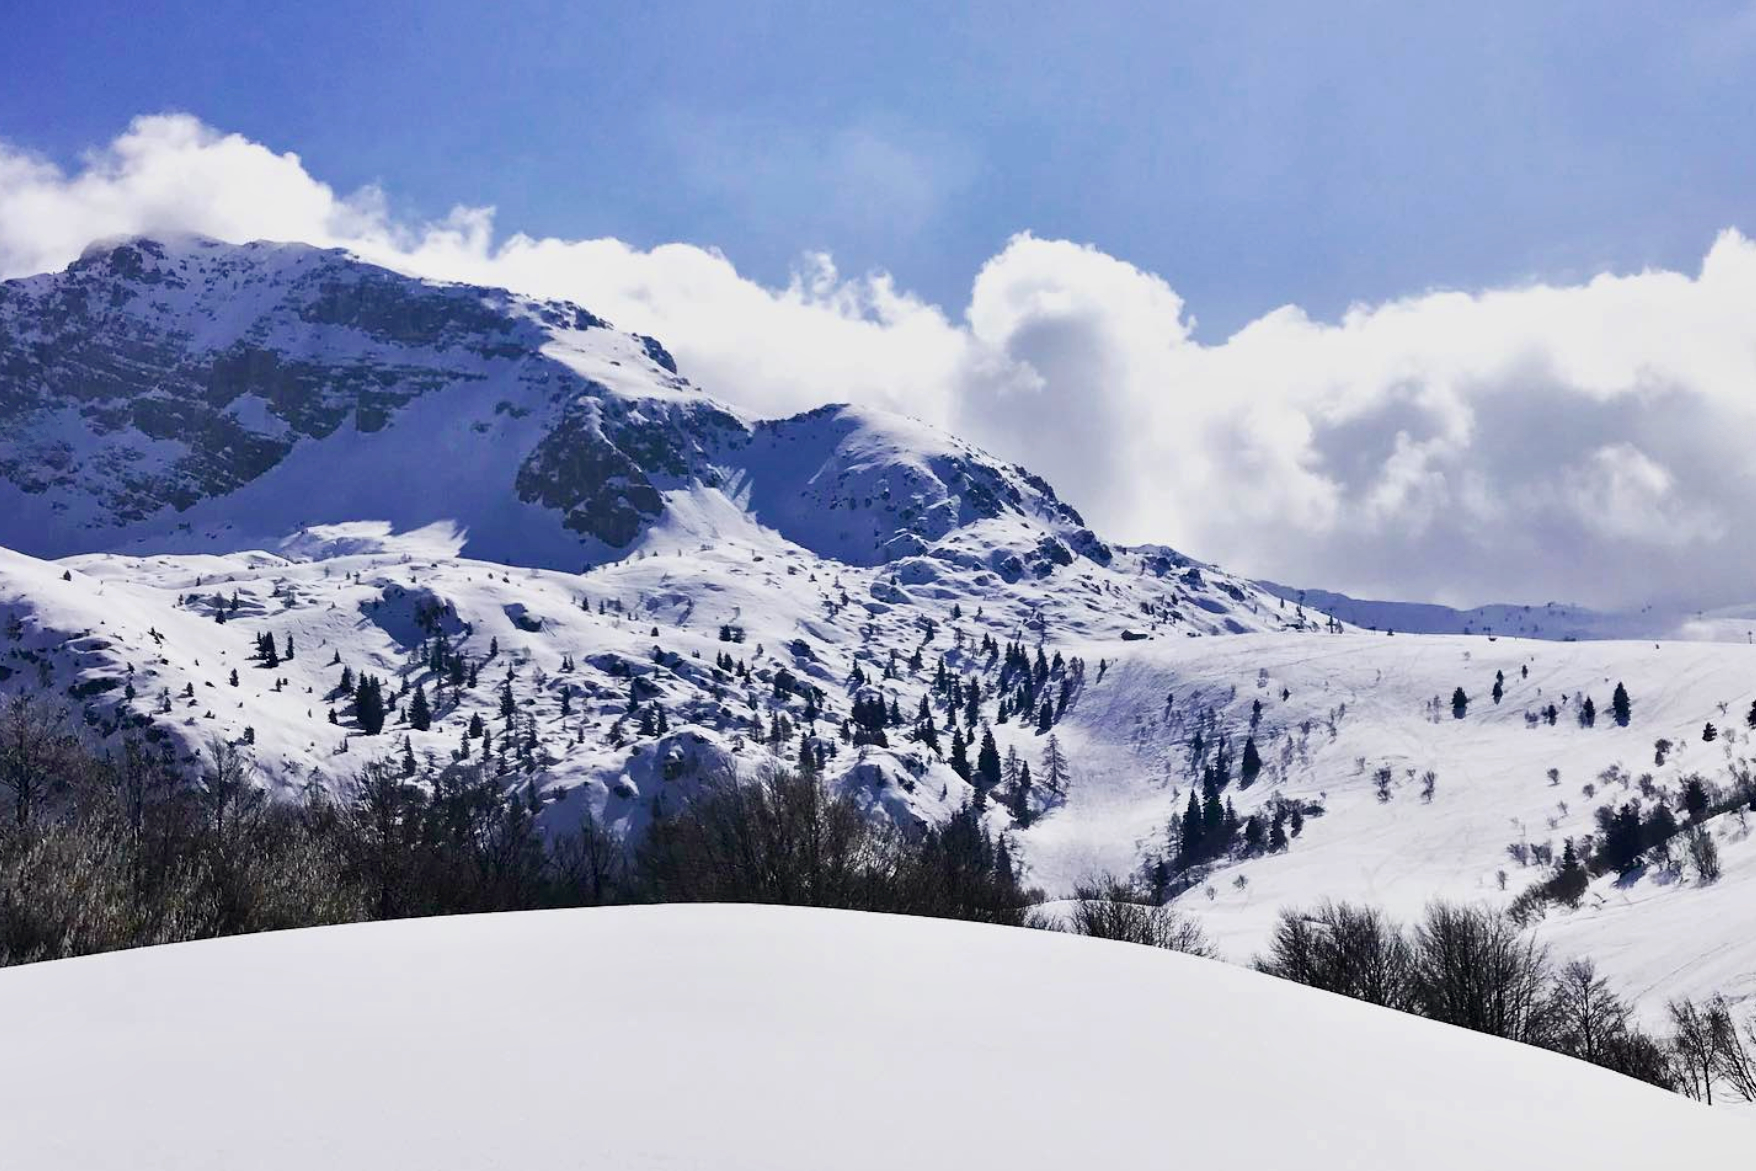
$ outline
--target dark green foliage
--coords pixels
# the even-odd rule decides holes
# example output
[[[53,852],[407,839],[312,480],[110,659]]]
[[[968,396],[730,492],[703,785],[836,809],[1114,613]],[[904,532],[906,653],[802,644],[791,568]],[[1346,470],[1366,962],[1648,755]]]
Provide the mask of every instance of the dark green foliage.
[[[991,729],[984,728],[976,764],[977,784],[985,790],[992,790],[999,785],[1001,778],[1001,759]]]
[[[386,711],[381,679],[375,676],[362,674],[354,688],[354,713],[356,722],[364,735],[375,736],[382,731],[386,716]]]
[[[1263,765],[1253,734],[1246,739],[1240,760],[1240,772],[1239,783],[1241,788],[1248,788],[1258,778]]]
[[[1691,821],[1700,821],[1707,813],[1711,803],[1711,799],[1703,779],[1698,775],[1692,775],[1685,779],[1683,787],[1683,805]]]
[[[432,715],[423,686],[417,686],[410,701],[408,716],[409,725],[415,730],[426,731],[431,727]]]

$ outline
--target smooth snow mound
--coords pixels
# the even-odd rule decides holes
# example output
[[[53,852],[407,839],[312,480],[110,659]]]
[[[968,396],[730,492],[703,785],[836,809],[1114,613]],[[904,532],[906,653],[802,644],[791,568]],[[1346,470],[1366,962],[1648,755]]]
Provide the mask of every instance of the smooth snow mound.
[[[9,1035],[0,1074],[0,1120],[8,1166],[47,1171],[99,1167],[147,1169],[740,1168],[756,1169],[1183,1166],[1458,1169],[1511,1166],[1729,1165],[1756,1137],[1749,1123],[1565,1058],[1344,1000],[1230,966],[1124,945],[1015,929],[796,908],[673,906],[474,916],[307,930],[141,950],[0,971]]]

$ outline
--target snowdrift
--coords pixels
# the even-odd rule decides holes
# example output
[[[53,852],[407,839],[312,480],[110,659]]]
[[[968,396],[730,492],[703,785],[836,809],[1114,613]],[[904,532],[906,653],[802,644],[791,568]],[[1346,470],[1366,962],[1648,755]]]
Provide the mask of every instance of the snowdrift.
[[[1751,1123],[1562,1057],[1355,1003],[1213,962],[1123,945],[1013,929],[792,908],[672,906],[453,918],[310,930],[151,949],[0,971],[10,1058],[0,1066],[0,1119],[8,1165],[48,1171],[95,1167],[218,1169],[580,1167],[753,1169],[1200,1166],[1474,1170],[1500,1166],[1731,1165],[1756,1142]]]

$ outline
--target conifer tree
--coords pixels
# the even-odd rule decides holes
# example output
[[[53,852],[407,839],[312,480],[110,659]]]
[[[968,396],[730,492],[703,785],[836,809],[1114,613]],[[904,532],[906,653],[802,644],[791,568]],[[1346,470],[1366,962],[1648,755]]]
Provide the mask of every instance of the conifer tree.
[[[1469,699],[1463,688],[1459,686],[1454,691],[1452,698],[1452,707],[1454,718],[1462,720],[1467,714]]]
[[[1262,769],[1262,761],[1253,735],[1247,737],[1240,761],[1240,787],[1247,788],[1256,780]]]
[[[1011,785],[1011,811],[1015,821],[1020,828],[1028,828],[1033,819],[1030,806],[1032,785],[1028,763],[1021,763],[1016,778]]]
[[[377,735],[382,729],[386,713],[380,680],[375,676],[362,674],[354,690],[354,705],[356,721],[365,735]]]
[[[1685,782],[1683,790],[1683,805],[1691,820],[1698,822],[1705,816],[1710,806],[1710,798],[1703,780],[1700,776],[1690,776]]]
[[[1272,853],[1277,853],[1288,849],[1288,839],[1286,831],[1286,823],[1287,815],[1284,806],[1277,806],[1269,827],[1268,842],[1268,850]]]
[[[1046,786],[1054,793],[1065,794],[1070,776],[1069,766],[1056,735],[1051,733],[1044,754],[1042,766]]]
[[[1630,721],[1631,711],[1631,703],[1629,695],[1622,683],[1618,681],[1612,699],[1612,711],[1614,720],[1618,726],[1627,727]]]
[[[971,779],[972,771],[967,756],[967,746],[960,729],[953,727],[948,764],[957,775],[967,781]],[[982,791],[982,786],[978,785],[978,791]]]
[[[976,768],[982,787],[989,789],[997,788],[1001,781],[1001,759],[991,729],[984,726],[982,738],[977,758]]]
[[[1182,818],[1179,837],[1179,854],[1177,864],[1179,870],[1186,870],[1202,861],[1205,856],[1205,823],[1202,807],[1195,789],[1191,789],[1187,808]]]
[[[431,711],[423,686],[417,686],[410,702],[408,717],[409,723],[414,730],[427,731],[431,726]]]

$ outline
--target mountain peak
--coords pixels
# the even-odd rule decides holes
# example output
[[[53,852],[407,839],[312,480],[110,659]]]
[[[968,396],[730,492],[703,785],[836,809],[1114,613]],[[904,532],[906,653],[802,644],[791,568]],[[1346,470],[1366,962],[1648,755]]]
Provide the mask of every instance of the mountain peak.
[[[342,250],[264,241],[235,245],[188,233],[102,240],[64,272],[0,284],[0,503],[0,542],[43,556],[102,550],[218,551],[270,546],[317,526],[374,521],[398,533],[449,525],[474,556],[568,569],[621,556],[682,491],[724,492],[759,523],[821,555],[868,566],[922,554],[970,526],[985,526],[987,551],[1008,576],[1110,552],[1045,482],[917,419],[841,402],[779,420],[750,420],[689,384],[658,340],[621,332],[584,308],[488,288],[423,280],[370,264]]]

